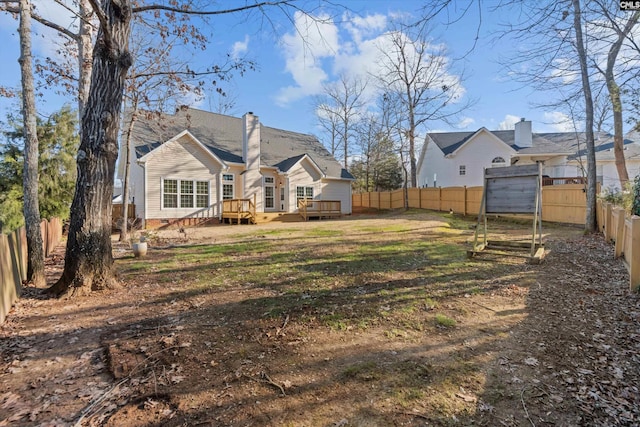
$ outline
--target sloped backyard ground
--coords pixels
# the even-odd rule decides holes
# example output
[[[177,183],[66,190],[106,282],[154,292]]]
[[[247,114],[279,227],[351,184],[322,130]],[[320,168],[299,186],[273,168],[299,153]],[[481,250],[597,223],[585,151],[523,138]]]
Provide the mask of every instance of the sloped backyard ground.
[[[578,228],[546,227],[548,255],[543,265],[528,265],[520,258],[465,258],[473,233],[471,222],[446,215],[412,211],[331,221],[257,226],[228,226],[154,233],[147,258],[134,259],[127,245],[113,245],[123,288],[73,300],[47,299],[39,289],[27,288],[5,324],[0,327],[0,425],[37,426],[399,426],[448,425],[527,426],[554,425],[640,425],[640,296],[629,292],[627,272],[600,236],[584,236]],[[491,223],[499,238],[511,239],[529,233],[529,224]],[[62,249],[48,265],[51,282],[60,271]]]

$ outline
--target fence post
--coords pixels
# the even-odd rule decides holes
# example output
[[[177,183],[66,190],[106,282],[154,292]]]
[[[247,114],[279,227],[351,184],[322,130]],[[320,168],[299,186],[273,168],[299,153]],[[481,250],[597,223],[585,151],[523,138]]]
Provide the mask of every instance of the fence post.
[[[466,216],[467,214],[467,187],[465,184],[464,189],[464,199],[463,212],[463,216]]]
[[[630,231],[631,237],[630,252],[628,255],[628,259],[630,280],[630,289],[636,292],[640,290],[640,216],[635,215],[630,218],[631,224]],[[625,259],[627,256],[625,253]]]
[[[442,187],[438,187],[438,211],[442,211]]]
[[[610,203],[606,203],[605,206],[605,238],[606,242],[611,242],[611,241],[613,237],[612,216],[612,204]]]
[[[625,209],[616,206],[613,210],[613,215],[616,219],[615,242],[615,248],[614,252],[615,254],[615,258],[619,258],[622,255],[624,246],[625,214]]]

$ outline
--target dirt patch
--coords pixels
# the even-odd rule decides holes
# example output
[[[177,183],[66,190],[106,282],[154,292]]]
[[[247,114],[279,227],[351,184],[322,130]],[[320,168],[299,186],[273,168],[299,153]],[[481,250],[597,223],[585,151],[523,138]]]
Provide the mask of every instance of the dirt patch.
[[[470,223],[452,216],[413,212],[381,216],[365,215],[342,220],[257,226],[228,226],[150,233],[150,254],[145,259],[134,259],[127,245],[113,245],[123,289],[70,300],[44,299],[40,290],[28,287],[0,331],[1,366],[0,425],[105,425],[116,426],[241,425],[303,426],[540,425],[636,425],[640,419],[639,382],[640,308],[638,295],[629,293],[626,271],[599,236],[582,236],[579,229],[548,228],[546,239],[550,252],[542,266],[531,266],[516,258],[465,259],[473,231]],[[528,225],[498,223],[502,236],[527,235]],[[62,259],[60,252],[48,262],[52,281]]]

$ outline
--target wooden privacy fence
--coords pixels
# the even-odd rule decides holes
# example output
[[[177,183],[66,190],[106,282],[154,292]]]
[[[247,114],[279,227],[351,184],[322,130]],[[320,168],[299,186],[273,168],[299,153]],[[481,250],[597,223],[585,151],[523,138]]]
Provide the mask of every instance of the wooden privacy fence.
[[[478,215],[482,198],[483,186],[475,187],[416,188],[407,188],[408,207],[452,212],[464,215]],[[586,198],[583,184],[566,184],[564,185],[542,186],[542,217],[544,221],[577,224],[585,224]],[[390,192],[375,192],[352,194],[352,208],[398,209],[405,207],[404,200],[405,190],[401,189]]]
[[[26,279],[27,273],[27,252],[26,229],[22,227],[8,235],[0,234],[0,325],[4,322],[7,314],[15,301],[19,296],[22,282]],[[43,248],[45,256],[49,256],[60,242],[62,234],[62,222],[57,218],[53,218],[49,221],[43,220],[41,223],[41,229],[43,240]]]
[[[123,204],[112,204],[112,218],[114,222],[121,219],[123,211]],[[134,203],[129,203],[127,209],[127,215],[129,219],[136,219],[136,207]]]
[[[604,237],[607,242],[615,242],[615,257],[622,257],[630,277],[630,288],[636,291],[640,291],[640,216],[628,216],[623,208],[618,207],[606,202],[598,201],[597,217],[599,230],[603,233]]]

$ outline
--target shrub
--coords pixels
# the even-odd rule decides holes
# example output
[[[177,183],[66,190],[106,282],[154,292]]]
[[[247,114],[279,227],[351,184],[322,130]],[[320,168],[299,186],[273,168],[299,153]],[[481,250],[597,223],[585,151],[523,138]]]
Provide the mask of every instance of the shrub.
[[[640,216],[640,174],[634,178],[632,187],[631,192],[633,199],[632,198],[631,214]]]
[[[610,187],[603,190],[599,197],[603,202],[608,202],[616,206],[621,207],[628,213],[631,214],[640,215],[640,174],[633,182],[629,181],[625,187],[625,191],[621,191],[617,188]]]

